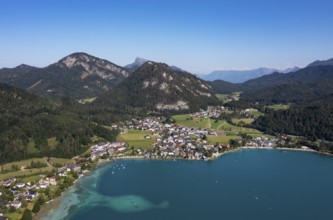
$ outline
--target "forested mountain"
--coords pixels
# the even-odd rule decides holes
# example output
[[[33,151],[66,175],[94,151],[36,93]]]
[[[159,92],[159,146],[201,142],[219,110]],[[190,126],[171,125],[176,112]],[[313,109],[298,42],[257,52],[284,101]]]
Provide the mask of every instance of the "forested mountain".
[[[213,81],[206,81],[208,82],[205,82],[211,86],[211,88],[215,94],[229,94],[235,92],[242,91],[243,89],[242,84],[240,84],[232,83],[221,80],[215,80]]]
[[[170,112],[180,111],[181,112],[196,111],[209,105],[215,105],[219,103],[213,92],[210,90],[210,86],[203,81],[192,74],[173,70],[172,68],[165,64],[157,63],[149,61],[139,68],[115,88],[96,100],[96,104],[106,103],[117,108],[124,109],[132,108],[133,109],[142,109],[147,111]]]
[[[16,87],[25,89],[39,95],[46,97],[58,97],[67,96],[76,99],[98,96],[112,88],[128,76],[130,72],[125,68],[116,65],[106,60],[100,59],[84,53],[74,53],[49,66],[42,68],[30,67],[25,65],[21,65],[13,69],[5,68],[0,70],[0,81]]]
[[[267,76],[257,80],[252,80],[247,82],[242,85],[245,92],[241,95],[242,99],[252,102],[281,103],[296,103],[314,100],[333,93],[333,66],[315,66],[303,69],[293,73],[281,75],[276,73],[269,77]]]
[[[255,102],[278,103],[293,103],[307,101],[320,98],[321,97],[333,93],[333,87],[331,86],[333,83],[333,66],[317,65],[319,66],[311,66],[292,73],[284,74],[276,72],[272,74],[263,76],[256,79],[253,79],[241,84],[232,84],[222,81],[214,81],[209,83],[212,87],[213,91],[217,93],[229,93],[237,91],[242,91],[241,98],[244,101]]]
[[[203,75],[201,78],[208,81],[221,80],[226,81],[232,83],[243,83],[249,80],[271,74],[275,72],[284,73],[289,73],[294,72],[299,70],[301,68],[295,67],[293,67],[282,70],[277,70],[279,69],[261,67],[261,68],[254,69],[250,70],[218,70],[206,75]]]
[[[332,66],[333,64],[333,57],[332,59],[321,61],[316,61],[308,65],[308,67],[319,66],[328,66],[328,65]]]
[[[80,107],[78,103],[73,102],[69,99],[64,99],[57,101],[44,99],[20,89],[19,89],[0,83],[0,159],[1,163],[25,158],[46,156],[71,157],[84,152],[91,144],[91,138],[95,135],[110,140],[115,140],[116,133],[87,120],[84,114],[75,110]]]
[[[267,111],[264,116],[259,117],[254,123],[257,128],[271,134],[275,134],[278,133],[295,135],[300,136],[304,136],[309,139],[313,140],[322,139],[329,141],[333,141],[333,94],[326,96],[321,98],[307,103],[292,106],[286,110],[275,111],[267,109]]]
[[[248,80],[256,78],[273,73],[278,71],[277,69],[267,68],[257,68],[259,69],[247,70],[218,70],[206,75],[202,75],[202,79],[209,81],[220,80],[226,81],[232,83],[242,83],[248,81]]]

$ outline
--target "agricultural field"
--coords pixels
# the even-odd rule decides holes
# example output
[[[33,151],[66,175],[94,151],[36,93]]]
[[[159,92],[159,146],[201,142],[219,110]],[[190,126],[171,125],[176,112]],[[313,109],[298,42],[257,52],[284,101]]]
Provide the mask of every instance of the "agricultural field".
[[[228,136],[234,136],[240,134],[238,133],[243,133],[247,134],[251,136],[261,136],[262,134],[263,133],[255,129],[238,126],[233,125],[224,120],[220,120],[216,121],[211,120],[211,129],[217,130],[216,131],[220,134],[224,134]]]
[[[51,165],[56,164],[60,164],[64,166],[69,163],[73,163],[74,161],[72,159],[58,158],[50,158],[50,160],[48,161]]]
[[[31,159],[25,160],[14,162],[9,163],[5,164],[2,167],[1,165],[1,170],[6,171],[11,171],[13,166],[17,166],[19,169],[24,166],[25,168],[25,166],[29,166],[33,160],[35,162],[40,162],[46,164],[44,159],[42,158],[33,158]]]
[[[249,118],[242,118],[236,119],[238,118],[233,118],[232,121],[233,123],[238,124],[242,123],[247,124],[251,124],[254,120],[255,119]]]
[[[231,97],[232,99],[236,100],[239,100],[241,92],[235,92],[231,94],[216,94],[216,97],[224,103],[229,102]]]
[[[50,167],[44,167],[42,168],[37,168],[33,169],[21,170],[10,172],[5,172],[1,171],[0,174],[0,180],[16,177],[17,178],[25,179],[28,180],[26,178],[34,176],[38,176],[39,175],[47,172],[52,170],[52,168]],[[36,179],[38,178],[36,177],[35,177]]]
[[[241,136],[207,136],[207,140],[209,144],[213,144],[217,143],[228,144],[231,139],[236,139],[240,137]]]
[[[176,124],[188,127],[199,128],[203,129],[205,128],[209,128],[210,126],[210,119],[208,118],[200,118],[192,117],[188,114],[183,114],[185,115],[175,115],[171,117],[176,121]]]
[[[25,160],[14,162],[8,163],[1,166],[0,176],[0,180],[10,178],[16,177],[17,178],[21,180],[19,181],[26,182],[37,181],[40,179],[40,175],[50,171],[55,168],[51,166],[50,166],[51,165],[55,163],[61,164],[64,166],[68,163],[74,162],[70,159],[58,158],[50,158],[49,162],[50,165],[46,164],[47,158],[34,158],[32,159]],[[32,161],[36,163],[37,162],[39,162],[45,164],[45,167],[29,169],[23,169],[23,167],[25,167],[30,166]],[[17,170],[15,169],[13,170],[14,167],[19,169]]]
[[[151,144],[156,141],[156,137],[152,136],[150,131],[132,130],[127,130],[125,133],[118,136],[118,140],[125,141],[123,142],[127,143],[129,147],[132,147],[144,149],[153,149],[152,145]],[[150,139],[145,139],[146,134],[150,136]]]

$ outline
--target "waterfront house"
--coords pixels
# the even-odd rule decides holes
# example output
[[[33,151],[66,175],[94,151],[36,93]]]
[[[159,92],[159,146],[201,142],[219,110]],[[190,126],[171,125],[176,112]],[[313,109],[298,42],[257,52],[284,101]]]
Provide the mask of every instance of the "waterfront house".
[[[81,167],[79,165],[75,164],[68,164],[66,165],[66,169],[69,173],[71,171],[75,172],[79,172],[81,169]]]

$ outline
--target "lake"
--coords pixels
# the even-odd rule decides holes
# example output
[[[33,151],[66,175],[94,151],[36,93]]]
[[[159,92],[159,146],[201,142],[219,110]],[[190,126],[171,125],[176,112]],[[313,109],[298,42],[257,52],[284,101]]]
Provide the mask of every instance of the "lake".
[[[149,160],[119,160],[103,166],[97,169],[89,176],[83,177],[60,198],[60,206],[44,218],[57,220],[62,219],[76,220],[107,219],[125,220],[136,219],[152,220],[181,219],[215,219],[238,220],[244,219],[283,220],[309,219],[332,220],[333,216],[332,206],[333,202],[333,157],[315,153],[306,152],[275,150],[242,150],[227,154],[214,161],[187,161],[183,160],[173,161]]]

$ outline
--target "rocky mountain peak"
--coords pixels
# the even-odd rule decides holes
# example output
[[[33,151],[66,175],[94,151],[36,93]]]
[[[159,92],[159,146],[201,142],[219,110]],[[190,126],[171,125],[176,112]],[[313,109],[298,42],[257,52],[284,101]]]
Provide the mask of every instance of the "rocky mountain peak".
[[[137,57],[134,62],[134,63],[129,64],[124,67],[130,69],[135,70],[140,67],[148,61],[149,60],[139,57]]]
[[[78,53],[74,53],[61,59],[56,65],[62,67],[70,69],[72,69],[76,67],[79,67],[83,69],[82,77],[86,77],[90,75],[97,75],[102,78],[104,79],[111,80],[121,75],[121,77],[128,77],[129,73],[127,70],[106,60],[95,57],[85,53],[80,52]]]

